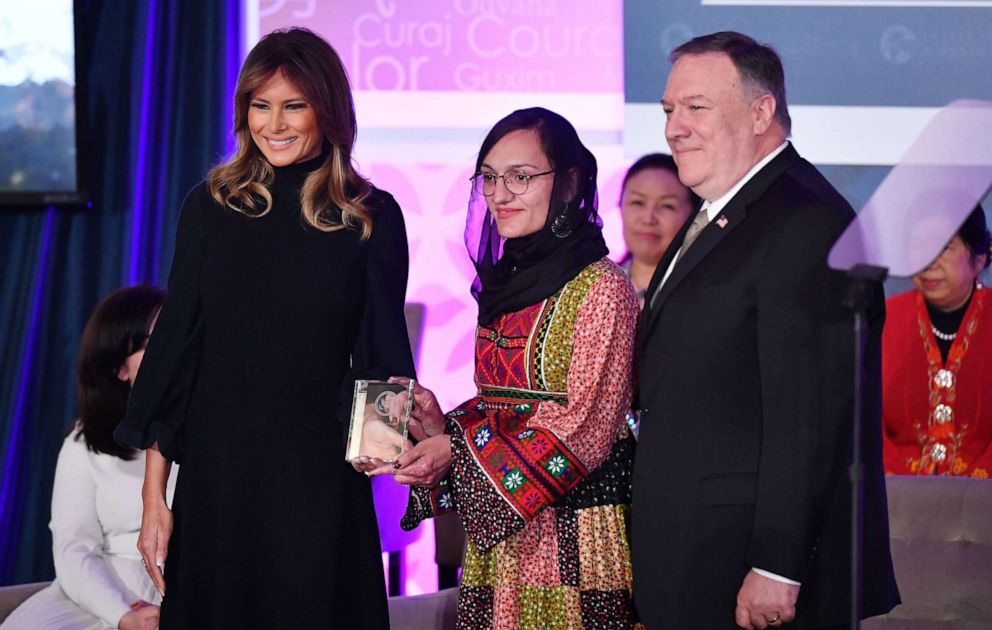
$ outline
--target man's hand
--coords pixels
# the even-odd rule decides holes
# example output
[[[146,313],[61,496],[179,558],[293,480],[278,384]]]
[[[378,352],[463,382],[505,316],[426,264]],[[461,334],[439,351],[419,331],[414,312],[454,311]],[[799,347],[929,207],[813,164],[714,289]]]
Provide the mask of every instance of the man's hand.
[[[770,627],[776,627],[795,620],[795,606],[801,586],[792,585],[760,575],[751,570],[746,575],[737,596],[736,623],[747,630],[764,629]]]

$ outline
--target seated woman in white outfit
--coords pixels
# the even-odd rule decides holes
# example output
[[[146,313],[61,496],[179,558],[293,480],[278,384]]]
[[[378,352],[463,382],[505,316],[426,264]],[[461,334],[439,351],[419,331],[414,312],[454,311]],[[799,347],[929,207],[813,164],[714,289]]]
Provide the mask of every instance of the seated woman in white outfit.
[[[144,347],[165,296],[164,292],[157,287],[141,286],[117,290],[96,308],[83,333],[77,359],[77,420],[70,429],[59,454],[53,487],[51,525],[56,581],[19,606],[2,625],[2,630],[91,630],[113,628],[146,630],[158,628],[159,596],[143,568],[136,546],[142,515],[141,490],[145,465],[145,452],[120,447],[112,438],[112,431],[124,415],[128,396],[144,352]],[[174,481],[172,477],[168,486],[170,504]]]

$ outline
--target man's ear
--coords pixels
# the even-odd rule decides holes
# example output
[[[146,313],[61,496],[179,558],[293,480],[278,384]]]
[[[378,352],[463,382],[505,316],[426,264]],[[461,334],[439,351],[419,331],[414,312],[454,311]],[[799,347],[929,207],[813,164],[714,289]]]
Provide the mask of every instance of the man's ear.
[[[768,93],[757,98],[752,104],[753,124],[753,128],[755,135],[761,135],[765,133],[774,121],[777,105],[773,96]]]

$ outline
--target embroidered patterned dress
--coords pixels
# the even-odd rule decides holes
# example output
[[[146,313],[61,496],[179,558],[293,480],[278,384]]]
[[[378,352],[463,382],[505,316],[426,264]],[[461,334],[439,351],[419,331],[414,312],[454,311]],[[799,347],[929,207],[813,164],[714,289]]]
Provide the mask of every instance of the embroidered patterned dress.
[[[938,348],[922,294],[914,290],[889,298],[883,340],[883,389],[884,457],[887,474],[956,475],[987,479],[992,468],[992,351],[992,314],[989,290],[979,286],[975,291],[945,361]]]
[[[424,519],[456,508],[469,537],[459,594],[457,627],[471,630],[518,628],[632,628],[631,572],[628,539],[633,441],[624,419],[631,401],[633,352],[638,305],[628,277],[606,258],[588,266],[550,298],[520,311],[499,316],[491,326],[477,328],[475,376],[479,394],[447,414],[453,459],[449,474],[435,489],[414,488],[403,524],[408,530]]]

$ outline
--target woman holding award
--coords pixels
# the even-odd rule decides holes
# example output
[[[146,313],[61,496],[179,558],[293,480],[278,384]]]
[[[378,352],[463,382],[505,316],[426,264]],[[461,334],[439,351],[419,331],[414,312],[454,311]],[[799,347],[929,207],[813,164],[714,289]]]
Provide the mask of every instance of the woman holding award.
[[[396,480],[414,486],[403,526],[412,529],[423,519],[455,508],[460,515],[469,538],[459,594],[458,625],[462,628],[560,627],[632,628],[630,557],[627,538],[633,441],[624,419],[631,402],[633,353],[638,304],[628,275],[608,259],[597,210],[596,163],[568,121],[549,110],[535,108],[516,111],[497,123],[486,137],[479,152],[468,211],[466,240],[478,274],[472,290],[479,303],[475,372],[478,394],[442,417],[432,392],[416,386],[410,432],[420,442],[398,458],[394,470]]]
[[[351,156],[357,130],[348,79],[336,53],[323,39],[301,28],[267,34],[249,54],[240,73],[235,96],[236,154],[187,195],[180,217],[169,291],[133,392],[127,417],[114,434],[121,443],[149,449],[143,490],[144,514],[138,546],[154,581],[164,595],[161,613],[162,628],[387,628],[388,620],[380,551],[369,481],[343,461],[354,379],[414,374],[403,311],[408,264],[406,235],[401,211],[390,195],[373,187],[352,168]],[[172,513],[162,499],[170,461],[182,462]]]

